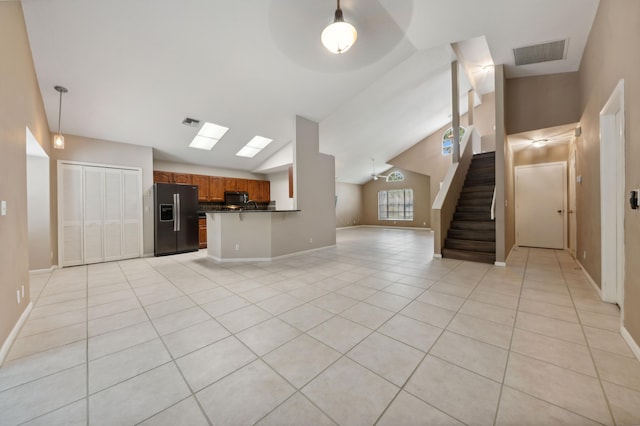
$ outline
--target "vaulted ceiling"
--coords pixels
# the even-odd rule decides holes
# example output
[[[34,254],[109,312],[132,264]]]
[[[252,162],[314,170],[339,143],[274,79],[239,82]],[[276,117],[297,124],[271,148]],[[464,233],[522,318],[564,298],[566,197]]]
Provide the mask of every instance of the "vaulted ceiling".
[[[451,44],[461,44],[468,78],[462,78],[462,94],[472,83],[480,93],[494,89],[472,74],[488,63],[505,64],[508,77],[577,71],[599,0],[342,0],[343,16],[358,29],[358,42],[344,55],[331,55],[320,43],[320,32],[333,18],[334,0],[55,0],[22,0],[33,58],[51,130],[57,130],[58,94],[52,87],[61,84],[69,89],[63,100],[63,133],[154,147],[156,159],[252,171],[292,140],[295,114],[320,122],[320,151],[336,156],[336,176],[344,182],[364,182],[371,172],[371,157],[379,164],[408,148],[450,121],[450,63],[455,57]],[[515,67],[512,49],[560,39],[569,40],[563,60]],[[231,129],[210,152],[187,148],[197,129],[180,124],[186,116],[223,125]],[[235,157],[235,153],[256,134],[271,138],[275,141],[253,159]]]

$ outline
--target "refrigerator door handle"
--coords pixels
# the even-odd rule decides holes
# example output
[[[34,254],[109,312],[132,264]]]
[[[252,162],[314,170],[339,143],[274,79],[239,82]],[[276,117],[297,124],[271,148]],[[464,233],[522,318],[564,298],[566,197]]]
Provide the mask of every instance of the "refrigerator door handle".
[[[176,194],[177,200],[177,230],[178,232],[182,229],[180,229],[181,215],[180,196],[180,194]]]
[[[173,194],[173,231],[176,232],[177,230],[177,194]]]

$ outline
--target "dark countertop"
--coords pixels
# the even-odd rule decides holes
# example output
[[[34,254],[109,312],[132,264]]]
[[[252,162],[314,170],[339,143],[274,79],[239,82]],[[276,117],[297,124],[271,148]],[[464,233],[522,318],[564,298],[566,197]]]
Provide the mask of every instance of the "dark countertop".
[[[198,215],[203,215],[207,213],[282,213],[299,212],[302,211],[298,209],[296,210],[278,210],[270,209],[272,210],[266,209],[237,209],[235,210],[212,210],[198,211]]]

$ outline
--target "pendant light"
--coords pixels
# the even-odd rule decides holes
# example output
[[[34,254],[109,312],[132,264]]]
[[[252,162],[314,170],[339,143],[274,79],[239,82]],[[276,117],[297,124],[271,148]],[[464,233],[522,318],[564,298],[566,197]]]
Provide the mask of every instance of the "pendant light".
[[[337,8],[335,12],[334,22],[327,26],[323,31],[321,35],[322,44],[331,52],[337,54],[341,54],[345,52],[355,44],[357,37],[357,31],[353,25],[344,21],[342,11],[340,8],[340,0],[337,0]]]
[[[58,128],[58,132],[56,136],[55,134],[54,141],[54,149],[64,149],[64,138],[61,133],[61,118],[62,98],[62,94],[68,92],[68,89],[62,86],[54,86],[54,89],[60,93],[59,102],[59,113]]]

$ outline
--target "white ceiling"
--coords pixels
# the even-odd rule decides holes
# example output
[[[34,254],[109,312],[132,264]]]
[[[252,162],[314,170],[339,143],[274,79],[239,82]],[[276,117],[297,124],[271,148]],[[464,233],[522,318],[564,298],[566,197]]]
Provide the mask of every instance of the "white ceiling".
[[[493,64],[505,64],[508,77],[577,71],[599,0],[342,0],[343,15],[359,29],[357,45],[343,55],[332,55],[323,48],[319,40],[322,29],[333,20],[334,0],[92,0],[22,0],[36,71],[51,131],[57,131],[58,94],[52,87],[60,84],[70,89],[63,99],[62,129],[64,133],[154,147],[154,158],[208,166],[253,170],[292,140],[295,114],[320,122],[321,151],[336,156],[336,176],[344,182],[365,182],[371,173],[371,157],[380,165],[450,121],[450,61],[455,57],[451,45],[455,42],[470,78],[462,81],[463,94],[472,83],[481,92],[493,90],[491,84],[476,81],[472,70],[486,65],[487,53]],[[512,48],[568,38],[566,59],[515,68]],[[186,147],[198,130],[180,124],[186,116],[227,126],[231,129],[210,153]],[[273,143],[252,160],[234,155],[255,134],[275,139]]]

